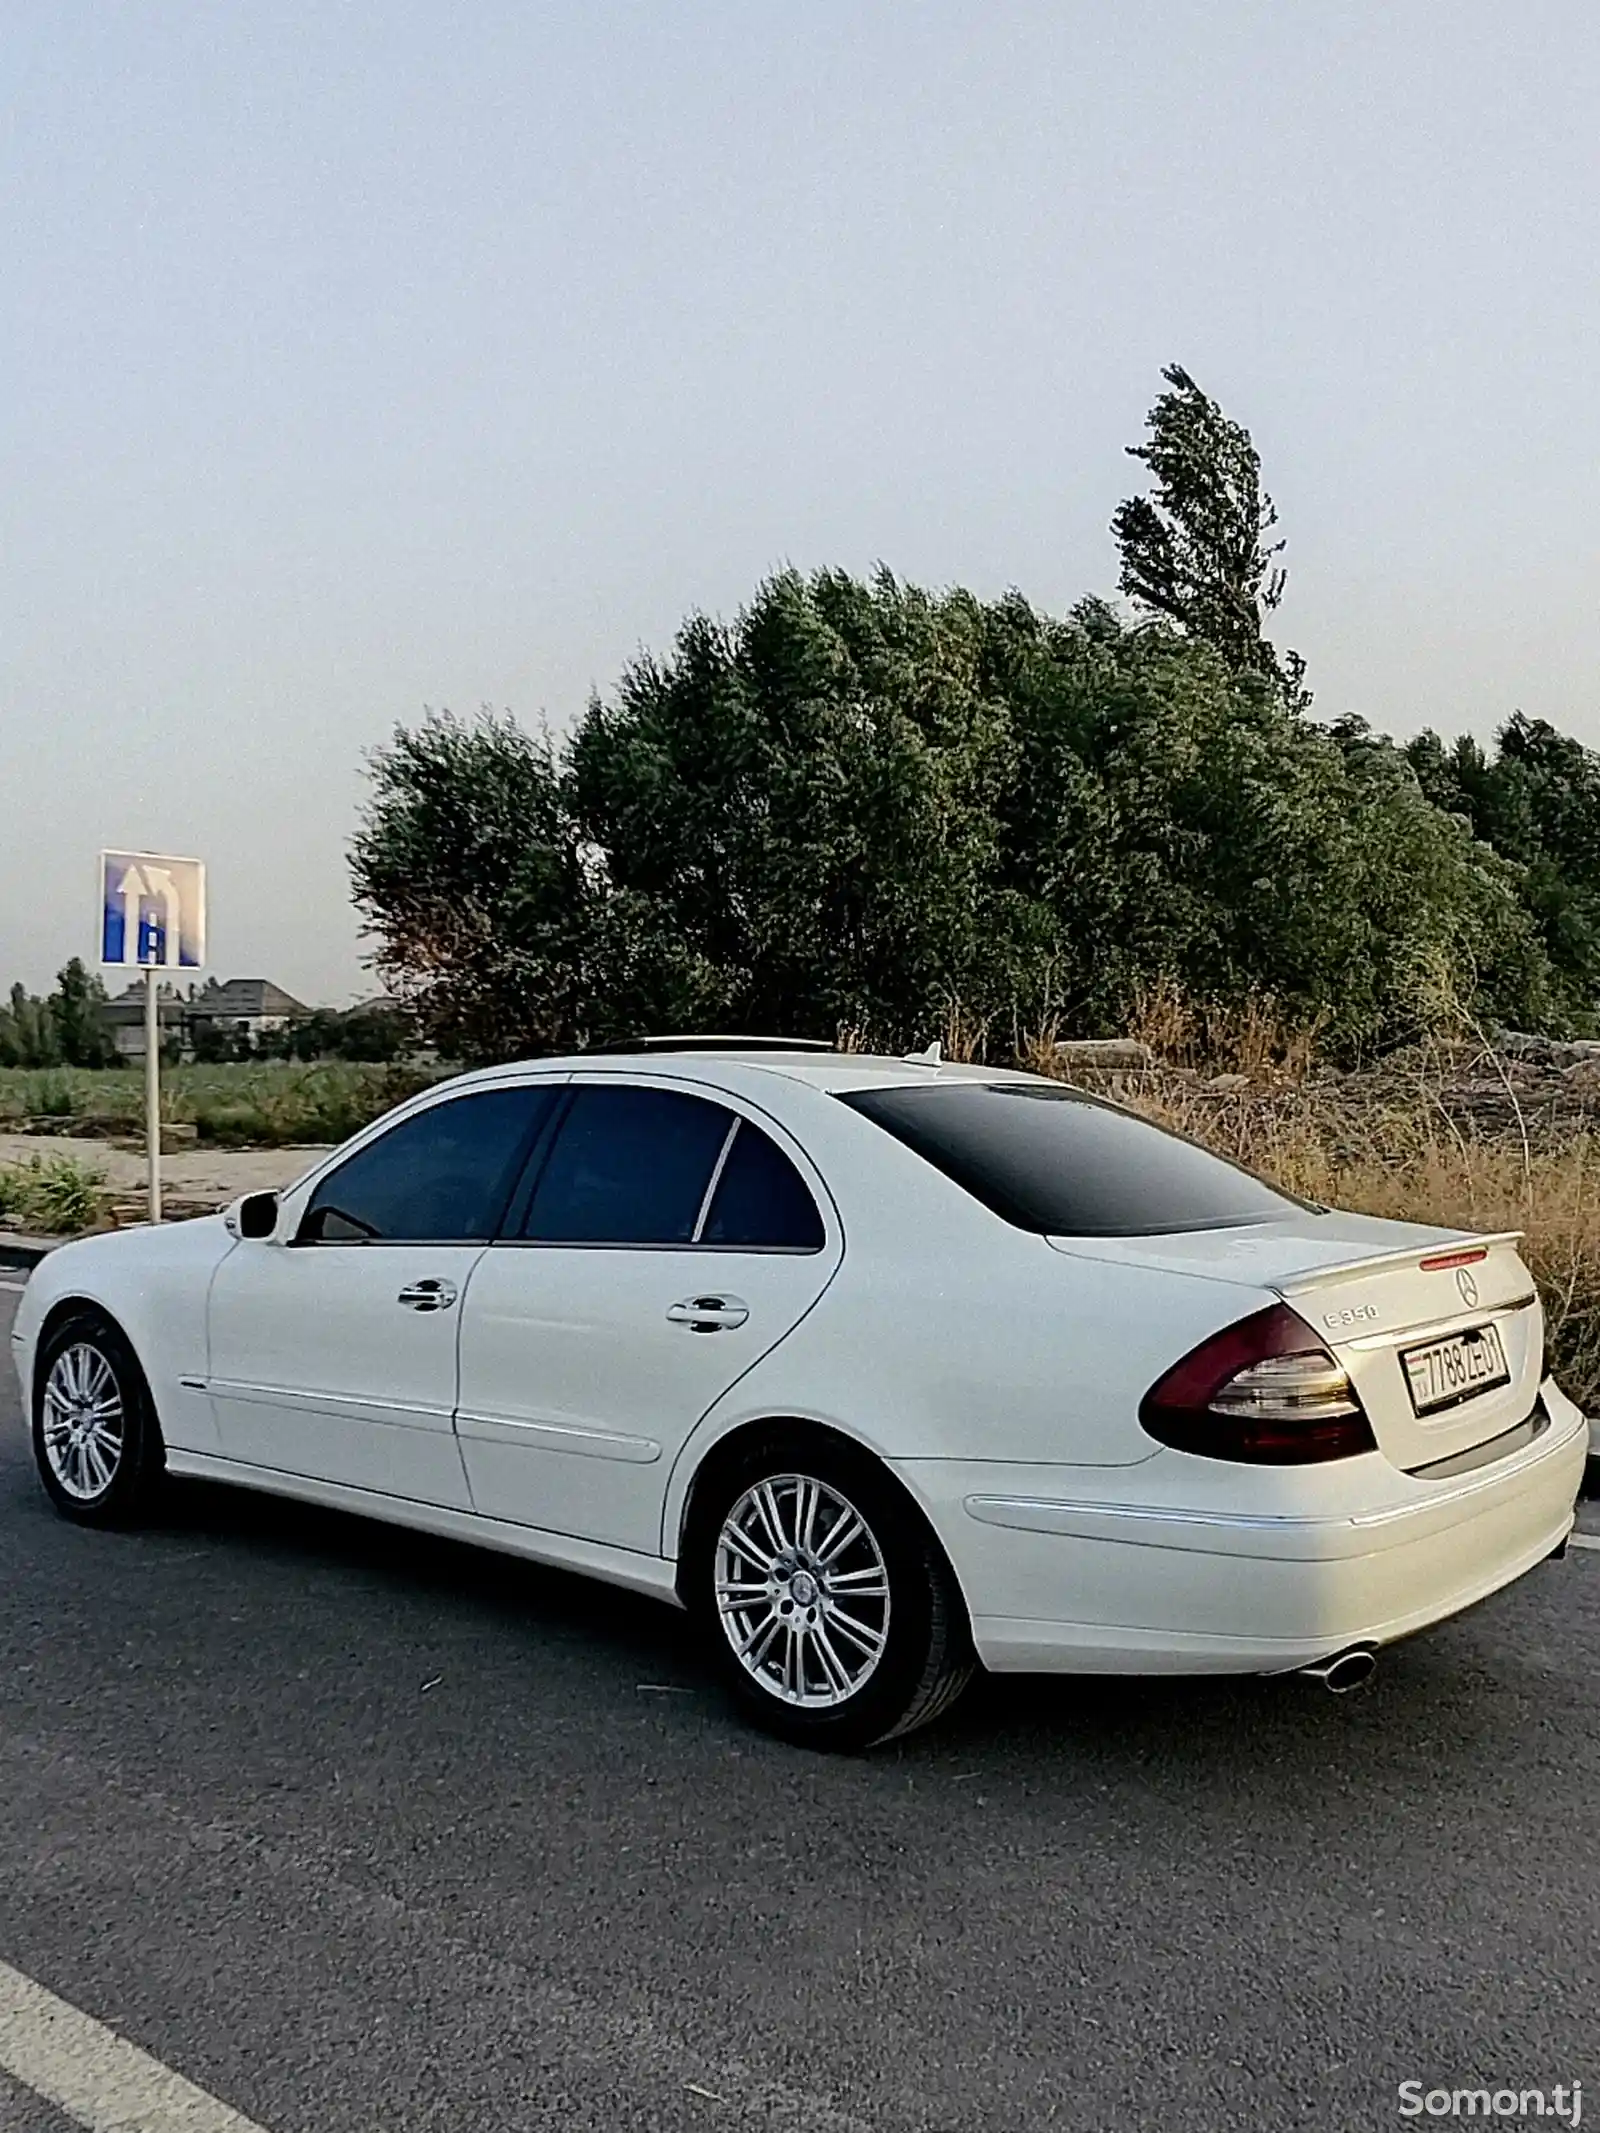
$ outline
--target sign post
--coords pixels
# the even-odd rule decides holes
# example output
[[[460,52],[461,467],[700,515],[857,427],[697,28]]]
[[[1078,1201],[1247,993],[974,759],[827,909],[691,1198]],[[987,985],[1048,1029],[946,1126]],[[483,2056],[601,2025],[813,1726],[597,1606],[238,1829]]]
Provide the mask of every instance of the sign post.
[[[161,1158],[159,972],[165,969],[198,969],[203,965],[205,945],[205,874],[202,862],[144,853],[102,852],[100,885],[102,962],[110,967],[139,968],[143,971],[148,1200],[150,1222],[162,1221]]]
[[[159,1000],[156,963],[145,965],[145,1074],[148,1210],[150,1223],[158,1225],[162,1221]]]

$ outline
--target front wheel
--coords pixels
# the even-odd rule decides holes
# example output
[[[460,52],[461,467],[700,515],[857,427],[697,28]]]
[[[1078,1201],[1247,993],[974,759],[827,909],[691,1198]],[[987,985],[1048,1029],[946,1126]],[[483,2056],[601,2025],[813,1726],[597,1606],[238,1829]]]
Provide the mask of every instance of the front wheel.
[[[160,1433],[143,1374],[129,1344],[113,1323],[97,1312],[83,1312],[58,1325],[43,1344],[34,1378],[33,1446],[40,1479],[58,1512],[77,1523],[101,1526],[131,1523],[146,1509],[164,1464]]]
[[[739,1705],[764,1728],[796,1743],[848,1751],[879,1744],[933,1720],[953,1702],[974,1671],[964,1614],[949,1568],[920,1516],[868,1454],[796,1435],[755,1446],[722,1478],[702,1523],[694,1570],[721,1671]]]

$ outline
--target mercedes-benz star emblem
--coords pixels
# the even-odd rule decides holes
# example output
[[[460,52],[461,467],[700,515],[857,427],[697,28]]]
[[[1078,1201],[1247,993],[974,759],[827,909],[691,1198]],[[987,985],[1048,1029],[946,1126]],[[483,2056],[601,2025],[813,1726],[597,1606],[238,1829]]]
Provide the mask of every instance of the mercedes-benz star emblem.
[[[1479,1291],[1477,1281],[1471,1272],[1464,1267],[1457,1269],[1455,1277],[1457,1286],[1462,1299],[1467,1308],[1471,1309],[1477,1306],[1479,1298]]]

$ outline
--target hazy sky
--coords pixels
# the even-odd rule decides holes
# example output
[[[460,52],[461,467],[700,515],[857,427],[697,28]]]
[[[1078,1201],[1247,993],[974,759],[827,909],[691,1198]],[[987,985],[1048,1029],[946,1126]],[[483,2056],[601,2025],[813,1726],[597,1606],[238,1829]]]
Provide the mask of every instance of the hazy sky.
[[[92,862],[101,843],[199,854],[211,863],[213,966],[332,1000],[366,989],[343,865],[365,749],[426,706],[499,706],[564,725],[640,645],[662,645],[690,607],[729,611],[777,564],[869,566],[1062,604],[1116,582],[1107,518],[1141,471],[1121,456],[1174,357],[1254,430],[1290,541],[1291,587],[1277,634],[1307,653],[1319,711],[1487,733],[1518,706],[1599,742],[1600,11],[1587,3],[1097,0],[725,0],[381,0],[5,0],[0,30],[5,333],[0,391],[0,975],[41,984],[70,952],[94,954]]]

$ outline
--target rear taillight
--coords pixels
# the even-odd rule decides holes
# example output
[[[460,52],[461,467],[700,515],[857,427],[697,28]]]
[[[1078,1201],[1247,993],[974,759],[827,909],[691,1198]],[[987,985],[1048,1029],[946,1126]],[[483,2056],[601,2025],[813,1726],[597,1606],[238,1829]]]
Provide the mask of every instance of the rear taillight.
[[[1280,1302],[1209,1338],[1169,1371],[1147,1394],[1140,1408],[1140,1422],[1150,1435],[1177,1449],[1219,1459],[1272,1464],[1302,1464],[1337,1459],[1377,1449],[1370,1424],[1346,1372],[1304,1319]]]

